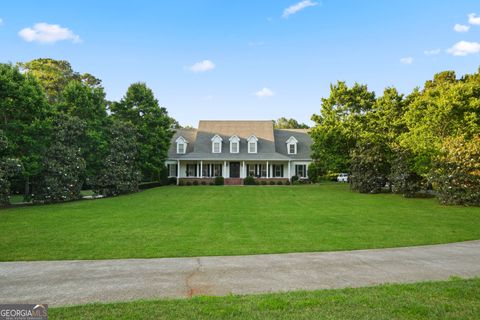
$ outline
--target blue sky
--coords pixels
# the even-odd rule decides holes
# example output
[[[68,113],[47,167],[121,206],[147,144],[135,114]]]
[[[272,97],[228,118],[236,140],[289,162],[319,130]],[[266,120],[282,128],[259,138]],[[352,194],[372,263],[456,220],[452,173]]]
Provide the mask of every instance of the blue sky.
[[[182,124],[195,126],[199,119],[274,119],[284,116],[310,123],[311,114],[320,112],[320,98],[328,96],[330,83],[340,80],[365,83],[380,96],[385,86],[395,86],[402,92],[408,92],[441,70],[455,70],[458,75],[476,72],[480,64],[480,17],[480,2],[472,0],[350,0],[332,0],[222,1],[218,0],[164,1],[17,1],[3,2],[0,8],[0,62],[26,61],[42,57],[69,60],[76,71],[91,73],[102,79],[108,98],[112,100],[120,99],[132,82],[142,81],[152,88],[159,102]]]

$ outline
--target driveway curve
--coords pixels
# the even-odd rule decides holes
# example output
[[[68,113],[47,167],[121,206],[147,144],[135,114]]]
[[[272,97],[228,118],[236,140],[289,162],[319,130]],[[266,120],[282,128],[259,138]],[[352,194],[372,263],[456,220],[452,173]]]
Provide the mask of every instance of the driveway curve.
[[[469,277],[480,276],[480,240],[447,244],[398,248],[332,252],[275,254],[244,256],[230,256],[183,258],[60,261],[4,262],[0,263],[0,303],[47,303],[51,306],[69,305],[96,302],[126,301],[140,299],[170,298],[189,297],[197,295],[217,295],[261,293],[294,290],[308,290],[367,286],[385,283],[404,283],[431,280],[443,280],[452,276]]]

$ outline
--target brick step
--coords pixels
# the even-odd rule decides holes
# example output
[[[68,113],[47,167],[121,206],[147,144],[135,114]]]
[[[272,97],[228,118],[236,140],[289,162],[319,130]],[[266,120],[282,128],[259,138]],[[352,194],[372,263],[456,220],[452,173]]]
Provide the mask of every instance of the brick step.
[[[243,185],[243,179],[241,178],[225,178],[224,180],[224,184],[227,185]]]

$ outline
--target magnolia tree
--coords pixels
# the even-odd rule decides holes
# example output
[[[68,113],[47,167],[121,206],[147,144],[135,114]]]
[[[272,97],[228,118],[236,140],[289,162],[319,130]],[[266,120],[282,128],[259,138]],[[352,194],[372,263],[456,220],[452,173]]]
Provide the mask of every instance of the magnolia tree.
[[[6,138],[2,131],[0,130],[0,186],[0,206],[4,206],[10,204],[10,178],[21,173],[22,169],[20,162],[16,159],[7,158],[5,155],[7,148],[8,143]]]
[[[448,138],[444,143],[440,154],[435,158],[434,167],[431,174],[440,200],[443,204],[452,204],[471,205],[480,206],[480,135],[468,140],[461,136],[460,137]]]
[[[356,191],[363,193],[377,193],[381,192],[386,183],[389,170],[389,164],[385,156],[388,153],[385,151],[386,147],[382,143],[362,142],[351,152],[351,163],[350,170],[351,174],[350,179],[351,188]]]
[[[106,196],[114,196],[138,191],[141,175],[138,164],[138,153],[137,132],[133,126],[119,121],[114,121],[108,130],[109,140],[110,141],[109,152],[103,164],[103,167],[99,174],[94,181],[94,193]]]
[[[84,125],[78,118],[60,114],[56,116],[53,126],[55,130],[54,131],[52,142],[45,155],[43,163],[43,169],[37,191],[35,189],[34,202],[56,202],[73,200],[81,198],[81,190],[83,183],[82,177],[85,170],[85,161],[81,156],[81,151],[79,146],[79,142],[84,130]]]

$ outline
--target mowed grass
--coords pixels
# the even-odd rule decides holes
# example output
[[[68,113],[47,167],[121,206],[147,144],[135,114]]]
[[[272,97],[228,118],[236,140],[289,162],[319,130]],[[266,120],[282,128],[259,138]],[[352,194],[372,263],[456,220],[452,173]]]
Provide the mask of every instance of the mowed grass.
[[[254,186],[222,187],[217,186],[161,187],[134,194],[106,199],[0,210],[0,261],[133,258],[226,255],[343,250],[434,244],[476,239],[480,239],[480,207],[441,206],[435,199],[406,199],[398,195],[386,194],[371,195],[350,192],[347,185],[337,184],[303,186]]]
[[[442,282],[431,282],[401,285],[388,285],[364,288],[302,292],[295,292],[261,295],[214,297],[198,297],[190,299],[173,300],[142,301],[108,304],[94,304],[48,310],[51,319],[350,319],[480,319],[480,278],[467,280],[458,279]]]

